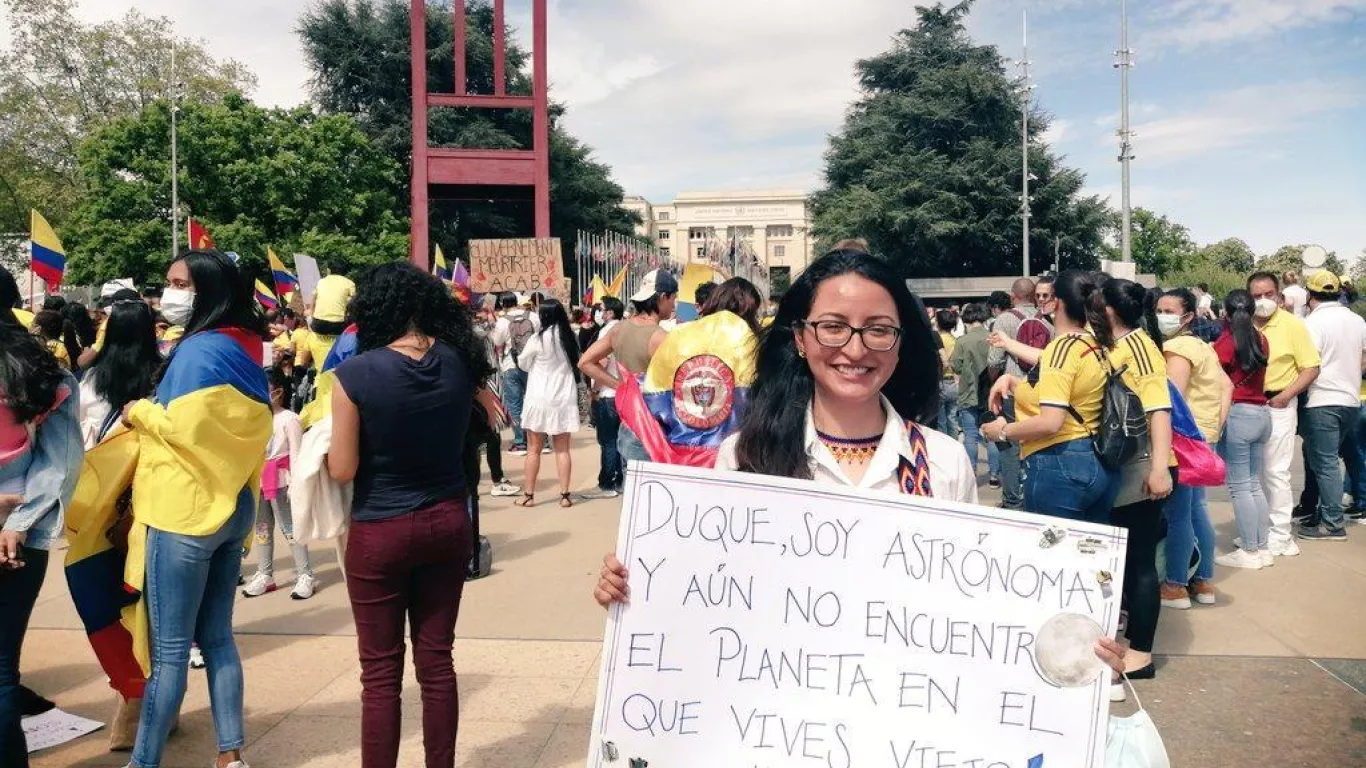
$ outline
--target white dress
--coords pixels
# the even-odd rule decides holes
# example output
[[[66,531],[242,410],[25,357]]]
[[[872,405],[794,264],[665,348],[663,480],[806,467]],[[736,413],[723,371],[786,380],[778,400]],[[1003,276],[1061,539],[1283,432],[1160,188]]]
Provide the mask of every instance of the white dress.
[[[526,431],[552,435],[575,433],[580,427],[577,387],[573,369],[558,336],[558,329],[551,327],[529,338],[518,359],[519,367],[528,374],[522,413],[522,428]]]

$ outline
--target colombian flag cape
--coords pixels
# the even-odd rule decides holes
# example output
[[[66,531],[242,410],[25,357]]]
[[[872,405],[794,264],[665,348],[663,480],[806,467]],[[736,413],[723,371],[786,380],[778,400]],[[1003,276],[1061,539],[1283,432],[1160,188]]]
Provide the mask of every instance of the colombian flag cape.
[[[138,457],[133,477],[132,504],[133,520],[128,535],[128,552],[124,572],[125,589],[138,600],[123,612],[123,621],[132,633],[136,658],[144,671],[150,671],[150,656],[144,639],[148,636],[148,617],[143,592],[145,577],[145,548],[148,527],[189,536],[206,536],[218,530],[237,512],[254,515],[260,492],[260,478],[273,421],[266,377],[259,358],[261,338],[243,329],[219,329],[190,335],[178,343],[156,393],[156,402],[139,401],[128,413],[137,438]]]
[[[130,488],[138,459],[138,438],[134,432],[118,431],[87,453],[74,496],[67,509],[65,521],[68,546],[64,565],[70,593],[96,655],[113,689],[126,699],[142,698],[149,669],[140,662],[134,646],[141,648],[141,659],[146,662],[148,643],[147,623],[136,623],[138,594],[125,588],[124,576],[128,551],[128,533],[133,521]]]
[[[337,338],[321,367],[315,382],[315,398],[303,408],[300,415],[303,428],[308,429],[330,415],[332,391],[336,381],[335,368],[342,362],[356,355],[358,351],[357,327],[353,323]]]
[[[709,468],[714,466],[719,445],[737,429],[754,376],[754,356],[758,339],[740,317],[730,312],[720,312],[675,328],[657,351],[641,381],[619,367],[620,386],[615,401],[623,422],[634,432],[655,462]]]

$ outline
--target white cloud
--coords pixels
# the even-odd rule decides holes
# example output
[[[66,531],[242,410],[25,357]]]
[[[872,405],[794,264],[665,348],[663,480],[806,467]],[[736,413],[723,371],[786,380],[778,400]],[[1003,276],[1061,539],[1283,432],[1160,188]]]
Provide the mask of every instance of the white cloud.
[[[1366,11],[1366,0],[1172,0],[1156,6],[1148,17],[1161,23],[1152,33],[1139,37],[1145,44],[1159,47],[1169,45],[1185,48],[1191,48],[1203,45],[1255,39],[1330,22],[1343,21]]]
[[[1063,141],[1071,132],[1072,122],[1064,119],[1054,119],[1041,137],[1044,142],[1055,147]]]

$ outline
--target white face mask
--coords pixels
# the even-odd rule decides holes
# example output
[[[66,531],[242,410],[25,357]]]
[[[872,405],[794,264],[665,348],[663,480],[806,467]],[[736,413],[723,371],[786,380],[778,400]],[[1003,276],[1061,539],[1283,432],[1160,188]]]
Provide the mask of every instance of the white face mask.
[[[1258,298],[1255,302],[1255,315],[1260,318],[1269,318],[1276,310],[1278,306],[1275,300],[1268,298]]]
[[[599,310],[594,312],[594,320],[596,324],[600,326],[605,325],[606,320],[604,311]]]
[[[1168,314],[1160,314],[1156,316],[1159,331],[1164,338],[1170,338],[1175,336],[1180,330],[1182,326],[1181,316]]]
[[[183,289],[173,288],[166,288],[163,293],[160,311],[167,322],[174,326],[184,326],[189,320],[193,313],[196,292]]]

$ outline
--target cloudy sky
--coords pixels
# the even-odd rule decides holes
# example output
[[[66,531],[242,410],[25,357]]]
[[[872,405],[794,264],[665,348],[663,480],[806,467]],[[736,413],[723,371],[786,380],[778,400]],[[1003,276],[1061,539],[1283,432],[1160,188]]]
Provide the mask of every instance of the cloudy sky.
[[[1130,83],[1137,160],[1133,169],[1133,203],[1173,216],[1203,243],[1238,235],[1262,253],[1287,243],[1317,242],[1351,259],[1366,243],[1366,0],[1130,0],[1131,43],[1139,58]],[[902,0],[551,0],[551,77],[554,97],[568,104],[569,129],[593,146],[627,190],[663,202],[682,190],[818,186],[826,136],[840,125],[845,107],[855,96],[853,62],[885,49],[896,30],[914,22],[913,3]],[[1114,138],[1119,110],[1118,74],[1111,64],[1119,36],[1119,0],[977,0],[969,25],[973,36],[1018,56],[1021,10],[1029,11],[1030,51],[1040,104],[1056,117],[1049,138],[1070,163],[1086,173],[1090,189],[1118,201],[1119,175]],[[133,8],[174,19],[181,33],[205,39],[212,53],[242,60],[260,76],[259,102],[290,105],[306,98],[306,75],[293,26],[307,0],[82,0],[81,15],[99,21]],[[510,13],[522,20],[530,0],[509,0]]]

